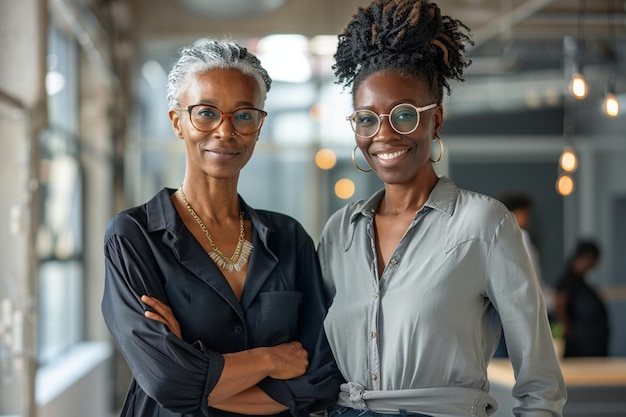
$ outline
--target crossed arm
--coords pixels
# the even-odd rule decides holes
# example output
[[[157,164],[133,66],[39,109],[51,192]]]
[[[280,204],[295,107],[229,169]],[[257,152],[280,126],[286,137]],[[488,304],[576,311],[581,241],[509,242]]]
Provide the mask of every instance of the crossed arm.
[[[290,379],[303,375],[309,366],[307,352],[299,342],[290,342],[270,347],[262,347],[234,353],[224,354],[224,367],[221,375],[208,400],[209,406],[226,411],[248,414],[274,414],[288,409],[288,407],[275,401],[255,384],[267,377],[282,380]],[[143,295],[141,301],[153,309],[145,312],[145,317],[165,324],[172,333],[182,339],[180,326],[170,307],[156,298]]]

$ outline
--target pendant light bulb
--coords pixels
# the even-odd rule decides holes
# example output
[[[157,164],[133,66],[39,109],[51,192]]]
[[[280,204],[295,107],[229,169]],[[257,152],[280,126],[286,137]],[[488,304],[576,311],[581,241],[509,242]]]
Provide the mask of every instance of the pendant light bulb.
[[[606,95],[603,105],[603,110],[608,117],[616,117],[619,115],[620,107],[619,102],[617,98],[614,93],[610,92]]]
[[[574,172],[577,168],[578,161],[576,153],[572,147],[567,146],[563,151],[559,160],[559,164],[562,170],[566,172]]]
[[[557,180],[556,184],[556,188],[558,193],[563,196],[568,196],[573,192],[575,187],[573,179],[567,174],[561,174]]]
[[[588,92],[588,87],[587,82],[581,72],[576,72],[572,77],[569,87],[570,92],[574,97],[578,99],[582,99],[586,97]]]

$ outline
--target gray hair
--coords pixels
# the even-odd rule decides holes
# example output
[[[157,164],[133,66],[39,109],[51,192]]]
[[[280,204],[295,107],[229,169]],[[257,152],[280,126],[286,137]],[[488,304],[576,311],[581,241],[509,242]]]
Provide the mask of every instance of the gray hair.
[[[245,48],[232,41],[219,41],[207,38],[203,38],[196,41],[193,45],[180,49],[180,57],[171,70],[168,76],[167,87],[167,97],[169,108],[174,109],[180,106],[178,100],[185,83],[190,76],[214,69],[236,69],[255,80],[259,85],[264,97],[270,89],[272,81],[268,73],[261,65],[259,59]]]

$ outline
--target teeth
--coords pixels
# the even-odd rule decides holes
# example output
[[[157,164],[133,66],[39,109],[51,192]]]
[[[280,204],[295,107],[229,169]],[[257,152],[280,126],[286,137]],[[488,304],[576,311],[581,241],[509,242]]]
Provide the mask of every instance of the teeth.
[[[381,153],[377,154],[378,158],[385,160],[390,160],[395,158],[407,152],[407,150],[402,150],[400,151],[399,151],[391,153]]]

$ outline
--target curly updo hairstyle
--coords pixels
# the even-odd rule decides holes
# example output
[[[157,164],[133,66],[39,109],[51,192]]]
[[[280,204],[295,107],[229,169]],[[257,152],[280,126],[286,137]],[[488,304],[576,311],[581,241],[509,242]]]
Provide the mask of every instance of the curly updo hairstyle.
[[[367,8],[360,7],[339,37],[333,68],[338,82],[346,87],[352,85],[353,94],[362,81],[375,72],[390,70],[408,76],[424,77],[439,101],[443,100],[444,87],[450,95],[449,80],[463,81],[463,71],[472,62],[465,58],[466,44],[473,44],[469,36],[469,28],[460,21],[441,14],[441,10],[436,4],[426,0],[374,0]]]

